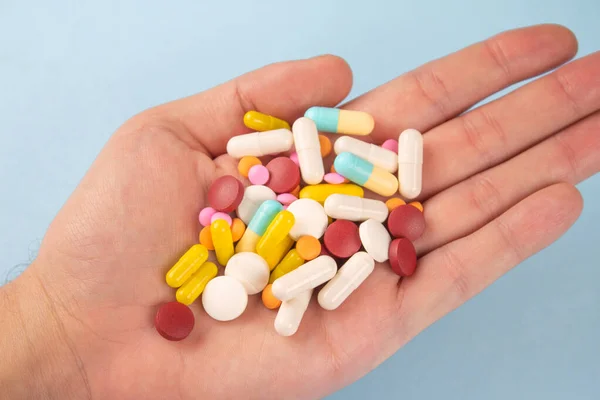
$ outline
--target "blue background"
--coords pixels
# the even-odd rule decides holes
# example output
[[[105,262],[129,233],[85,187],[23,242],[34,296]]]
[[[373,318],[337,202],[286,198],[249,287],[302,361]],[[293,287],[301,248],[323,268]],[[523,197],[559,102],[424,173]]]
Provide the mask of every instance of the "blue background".
[[[307,57],[322,53],[334,53],[347,58],[356,76],[351,98],[418,65],[506,29],[542,22],[555,22],[567,25],[580,37],[580,57],[600,48],[600,1],[535,0],[473,1],[259,1],[164,1],[0,0],[0,222],[1,280],[13,278],[34,255],[45,230],[110,135],[127,118],[148,107],[203,90],[262,65],[279,60]],[[581,220],[560,241],[521,265],[463,307],[432,326],[365,378],[336,394],[329,399],[591,399],[600,397],[600,366],[599,359],[600,313],[598,226],[600,222],[600,175],[579,186],[586,204]]]

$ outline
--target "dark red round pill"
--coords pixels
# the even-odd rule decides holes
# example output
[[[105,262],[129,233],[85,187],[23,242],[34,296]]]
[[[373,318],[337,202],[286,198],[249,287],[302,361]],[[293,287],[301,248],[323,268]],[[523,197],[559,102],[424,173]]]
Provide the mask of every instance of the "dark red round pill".
[[[403,237],[409,239],[410,241],[414,241],[421,237],[425,229],[425,221],[422,211],[411,205],[401,205],[393,210],[389,215],[387,223],[388,229],[392,236],[398,238]]]
[[[211,207],[218,211],[226,213],[234,211],[241,202],[244,194],[244,184],[236,178],[230,175],[226,175],[214,180],[208,191],[208,202]]]
[[[337,220],[328,226],[325,232],[323,240],[328,252],[334,257],[343,258],[347,258],[358,252],[361,246],[361,242],[357,225],[351,221],[345,220]]]
[[[271,160],[266,166],[270,174],[270,178],[266,186],[272,189],[276,194],[287,193],[291,193],[300,183],[300,173],[299,168],[289,157],[278,157]]]
[[[406,238],[399,238],[392,241],[389,248],[389,260],[391,268],[398,276],[410,276],[416,271],[417,258],[415,248],[411,241]]]
[[[160,307],[155,317],[155,327],[159,334],[170,341],[179,341],[185,339],[192,331],[195,323],[195,319],[193,313],[190,308],[183,304],[178,302],[169,302]]]

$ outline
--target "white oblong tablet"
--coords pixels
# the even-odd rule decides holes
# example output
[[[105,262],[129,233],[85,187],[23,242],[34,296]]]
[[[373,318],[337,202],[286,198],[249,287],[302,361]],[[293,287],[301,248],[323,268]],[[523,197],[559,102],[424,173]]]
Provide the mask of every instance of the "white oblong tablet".
[[[275,192],[267,186],[257,185],[252,185],[245,188],[244,195],[242,200],[237,209],[237,216],[247,225],[248,225],[259,206],[266,200],[275,200],[276,196]]]
[[[295,221],[294,225],[290,231],[289,236],[296,241],[302,236],[312,236],[318,239],[322,237],[328,225],[328,218],[322,205],[314,200],[306,198],[302,199],[299,199],[293,202],[288,206],[287,211],[291,212],[295,217]]]
[[[349,152],[354,154],[391,173],[397,172],[398,164],[398,157],[396,153],[382,147],[372,144],[348,136],[344,136],[337,139],[334,144],[334,153],[339,154],[345,152]]]
[[[326,282],[334,277],[337,271],[337,263],[332,257],[324,255],[316,258],[304,264],[292,271],[275,280],[272,286],[272,292],[275,297],[283,301],[289,300],[295,297],[301,293],[314,288]]]
[[[293,144],[293,134],[287,129],[278,129],[261,132],[256,132],[235,136],[230,139],[227,144],[227,153],[234,158],[241,158],[245,156],[262,156],[271,154],[275,154],[287,151],[291,149]]]
[[[310,302],[313,290],[311,289],[297,295],[295,298],[282,302],[275,319],[274,326],[277,333],[282,336],[290,336],[296,333],[305,312]]]
[[[244,287],[241,282],[234,278],[229,276],[219,276],[208,282],[202,294],[202,301],[203,307],[209,316],[218,321],[230,321],[240,316],[246,308],[248,300],[248,295]]]
[[[422,187],[423,142],[423,138],[421,133],[414,129],[408,129],[399,134],[398,145],[398,170],[399,192],[404,198],[409,199],[415,198],[421,193]]]
[[[333,279],[330,280],[320,291],[318,297],[318,301],[322,308],[329,310],[333,310],[340,306],[350,295],[354,291],[361,285],[374,270],[374,260],[366,252],[358,252],[348,259],[344,265],[339,270]]]
[[[362,244],[368,254],[377,262],[386,262],[389,258],[389,248],[391,241],[391,237],[388,231],[384,225],[378,221],[370,219],[360,224],[359,229],[359,236]]]
[[[292,128],[294,144],[295,149],[298,156],[298,161],[302,179],[308,184],[318,184],[323,180],[324,174],[324,169],[323,160],[321,154],[320,144],[317,127],[314,121],[305,117],[301,117],[294,122]]]
[[[368,219],[374,219],[382,223],[387,219],[389,211],[385,203],[379,200],[363,198],[357,196],[353,196],[342,194],[333,194],[328,196],[324,203],[324,209],[327,215],[335,219],[344,219],[352,221],[364,221]]]
[[[268,264],[262,257],[255,253],[251,252],[240,252],[232,256],[229,260],[224,271],[224,276],[230,276],[240,281],[246,290],[249,296],[261,292],[268,283],[270,272]]]

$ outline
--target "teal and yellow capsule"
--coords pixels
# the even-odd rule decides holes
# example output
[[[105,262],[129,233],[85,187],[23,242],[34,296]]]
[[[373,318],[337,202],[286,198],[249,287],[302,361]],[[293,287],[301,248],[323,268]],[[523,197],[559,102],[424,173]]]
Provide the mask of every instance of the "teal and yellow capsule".
[[[259,132],[272,130],[283,129],[291,130],[289,123],[281,119],[265,114],[261,113],[257,111],[248,111],[243,118],[245,126],[251,129]]]
[[[197,299],[203,291],[207,283],[212,279],[218,275],[218,267],[213,263],[208,261],[203,263],[201,267],[177,290],[176,295],[177,301],[188,306]]]
[[[314,121],[317,126],[318,131],[354,135],[368,135],[374,130],[374,119],[370,114],[361,111],[343,110],[337,108],[317,107],[311,107],[305,112],[304,116]]]
[[[336,172],[353,182],[370,190],[382,196],[389,197],[395,194],[398,189],[398,180],[394,175],[383,169],[375,166],[371,163],[349,152],[342,152],[334,159],[334,165]]]
[[[286,237],[272,248],[269,252],[264,253],[261,257],[263,257],[267,263],[271,272],[280,262],[288,252],[293,246],[295,242],[288,234]]]
[[[256,252],[256,247],[259,240],[266,230],[271,222],[279,212],[283,210],[282,204],[275,200],[265,200],[258,208],[247,226],[245,231],[242,237],[237,244],[235,248],[235,253],[244,252]]]
[[[208,249],[204,246],[200,244],[196,244],[186,251],[170,270],[166,273],[166,283],[173,288],[178,288],[186,282],[191,275],[195,273],[208,258]]]
[[[256,253],[265,259],[269,265],[270,269],[273,269],[289,249],[293,243],[290,244],[289,237],[289,233],[294,225],[295,221],[294,214],[287,210],[283,210],[278,213],[272,221],[256,245]],[[281,243],[285,241],[287,243]]]

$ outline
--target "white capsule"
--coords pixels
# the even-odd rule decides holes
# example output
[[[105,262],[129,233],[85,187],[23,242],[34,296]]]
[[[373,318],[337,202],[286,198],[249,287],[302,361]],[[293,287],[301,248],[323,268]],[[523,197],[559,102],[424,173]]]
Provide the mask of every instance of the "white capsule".
[[[363,198],[355,196],[340,194],[333,194],[326,199],[324,205],[324,209],[327,215],[335,219],[344,219],[352,221],[364,221],[368,219],[373,219],[380,222],[384,222],[388,216],[388,209],[384,202],[378,200]]]
[[[322,237],[328,225],[328,219],[323,207],[320,203],[312,199],[307,198],[303,198],[292,202],[286,210],[290,212],[295,216],[295,221],[294,225],[290,231],[289,236],[296,241],[302,236],[312,236],[318,239]]]
[[[375,165],[392,173],[396,172],[398,165],[398,156],[394,152],[379,146],[372,144],[347,136],[343,136],[336,140],[334,146],[334,153],[339,154],[345,152],[349,152],[357,156],[370,162]]]
[[[271,154],[276,154],[291,150],[293,143],[293,137],[291,132],[287,129],[279,129],[270,131],[256,132],[235,136],[230,139],[227,144],[227,153],[234,158],[241,158],[245,156],[256,156],[258,157]]]
[[[303,117],[296,120],[293,124],[292,128],[294,144],[297,155],[302,178],[307,184],[318,184],[323,180],[324,174],[324,168],[323,161],[320,150],[320,143],[316,126],[313,120]]]
[[[422,187],[423,142],[423,138],[421,133],[414,129],[407,129],[400,134],[398,141],[398,170],[399,192],[404,198],[409,199],[415,198],[421,193]]]
[[[377,262],[386,262],[389,258],[389,250],[391,239],[389,232],[383,224],[373,219],[370,219],[360,224],[359,229],[359,235],[362,244],[368,254]]]
[[[226,276],[218,276],[208,282],[202,294],[202,301],[203,307],[209,316],[218,321],[230,321],[240,316],[246,308],[248,300],[248,295],[243,285],[239,281],[232,277]]]
[[[259,206],[266,200],[276,200],[276,193],[267,186],[257,185],[247,186],[245,190],[243,198],[237,209],[237,216],[247,225],[251,220]]]
[[[311,289],[297,295],[295,298],[282,302],[275,319],[274,326],[277,333],[282,336],[290,336],[296,333],[305,312],[309,305],[313,290]]]
[[[334,259],[329,256],[323,255],[302,265],[296,269],[275,280],[272,287],[272,292],[275,297],[283,301],[291,299],[301,293],[314,288],[326,282],[335,276],[337,269],[337,265]]]
[[[339,270],[333,279],[330,280],[321,290],[318,295],[318,301],[322,308],[329,310],[333,310],[340,306],[350,295],[351,293],[359,287],[374,270],[374,261],[366,252],[358,252],[351,257]]]
[[[260,293],[268,283],[270,272],[269,266],[263,258],[257,254],[252,252],[240,252],[232,256],[227,263],[224,272],[224,276],[230,276],[240,281],[249,295]]]

